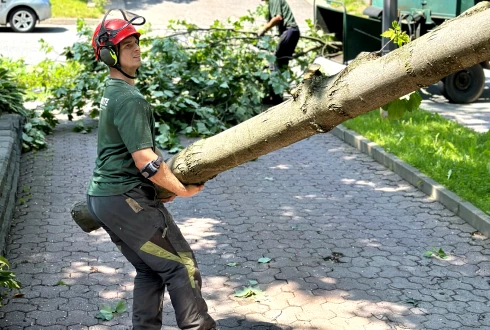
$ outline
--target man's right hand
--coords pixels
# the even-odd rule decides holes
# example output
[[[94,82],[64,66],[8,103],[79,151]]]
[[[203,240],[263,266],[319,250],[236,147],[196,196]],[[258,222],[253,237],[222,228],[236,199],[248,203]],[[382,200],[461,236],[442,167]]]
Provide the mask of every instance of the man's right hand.
[[[204,188],[204,185],[194,185],[190,184],[192,185],[185,185],[186,193],[184,194],[179,194],[180,197],[190,197],[197,194],[198,193]]]

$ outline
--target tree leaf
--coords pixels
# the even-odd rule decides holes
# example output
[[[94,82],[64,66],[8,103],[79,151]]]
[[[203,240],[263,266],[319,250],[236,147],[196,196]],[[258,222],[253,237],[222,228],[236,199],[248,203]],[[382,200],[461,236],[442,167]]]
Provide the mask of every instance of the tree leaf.
[[[237,267],[238,265],[238,263],[234,262],[230,263],[225,264],[230,267]]]
[[[391,102],[386,106],[382,107],[388,112],[388,118],[391,120],[397,120],[403,117],[406,108],[405,105],[406,100],[401,99],[397,99],[397,100]]]
[[[391,40],[393,40],[395,36],[395,31],[391,29],[390,29],[386,31],[381,34],[382,37],[389,38]]]
[[[174,93],[172,91],[168,90],[164,90],[163,93],[169,97],[173,97],[174,95]]]
[[[235,296],[237,297],[241,297],[245,298],[251,296],[253,294],[249,287],[238,290],[235,292]]]
[[[120,300],[116,305],[115,310],[118,314],[123,313],[127,311],[127,306],[125,302],[126,301]]]
[[[10,265],[7,259],[2,256],[0,256],[0,269],[3,269],[6,265],[7,269],[11,266]],[[490,163],[489,164],[490,166]]]
[[[96,315],[96,318],[109,321],[110,320],[113,318],[113,310],[111,306],[107,305],[102,305],[100,311],[99,310],[99,314]]]
[[[164,96],[165,95],[164,92],[160,91],[154,91],[153,93],[152,91],[152,96],[155,98]]]
[[[259,261],[257,262],[262,263],[269,263],[272,259],[265,257],[263,257],[257,260]]]
[[[448,256],[447,255],[442,249],[441,247],[437,252],[437,253],[440,258],[444,259]]]
[[[249,280],[249,283],[251,286],[256,285],[259,283],[255,280]]]
[[[432,251],[425,251],[423,256],[427,258],[428,258],[432,257],[433,253]]]
[[[260,288],[254,287],[255,288],[250,288],[250,289],[254,296],[255,295],[263,295],[264,293]]]
[[[422,97],[420,96],[419,92],[413,92],[415,93],[411,93],[407,102],[406,103],[406,109],[409,111],[414,111],[419,109],[422,101]]]

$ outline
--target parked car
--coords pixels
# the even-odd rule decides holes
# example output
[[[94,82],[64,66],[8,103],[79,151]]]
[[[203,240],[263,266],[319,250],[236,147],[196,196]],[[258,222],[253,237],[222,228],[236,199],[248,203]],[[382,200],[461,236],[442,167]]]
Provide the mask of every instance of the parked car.
[[[10,24],[11,29],[16,32],[31,32],[35,27],[37,22],[45,20],[51,17],[51,4],[49,0],[0,0],[0,25],[5,25]]]

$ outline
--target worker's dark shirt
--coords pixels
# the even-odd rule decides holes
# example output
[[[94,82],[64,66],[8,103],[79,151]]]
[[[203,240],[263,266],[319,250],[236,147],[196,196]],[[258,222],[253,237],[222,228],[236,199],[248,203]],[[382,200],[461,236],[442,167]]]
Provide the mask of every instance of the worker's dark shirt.
[[[278,25],[279,34],[281,34],[287,29],[291,27],[298,27],[292,12],[286,0],[269,0],[269,15],[268,19],[269,21],[274,17],[278,15],[282,16],[282,21]]]

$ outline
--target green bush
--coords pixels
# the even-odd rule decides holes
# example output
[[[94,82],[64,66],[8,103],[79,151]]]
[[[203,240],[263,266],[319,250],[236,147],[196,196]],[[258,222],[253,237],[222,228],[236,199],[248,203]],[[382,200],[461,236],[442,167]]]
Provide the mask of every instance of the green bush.
[[[45,146],[45,135],[50,133],[55,122],[53,114],[45,111],[40,114],[38,111],[25,109],[23,103],[24,88],[15,83],[6,68],[0,67],[0,113],[16,113],[22,115],[26,120],[23,131],[22,138],[22,148],[24,151],[37,150]]]
[[[14,272],[10,271],[10,266],[8,260],[1,256],[0,257],[0,286],[9,289],[20,289],[21,285],[15,278],[16,277]],[[2,306],[2,302],[0,299],[0,306]]]
[[[18,86],[13,80],[10,76],[8,70],[0,66],[0,113],[17,113],[26,116],[26,111],[23,105],[23,99],[24,89]]]

